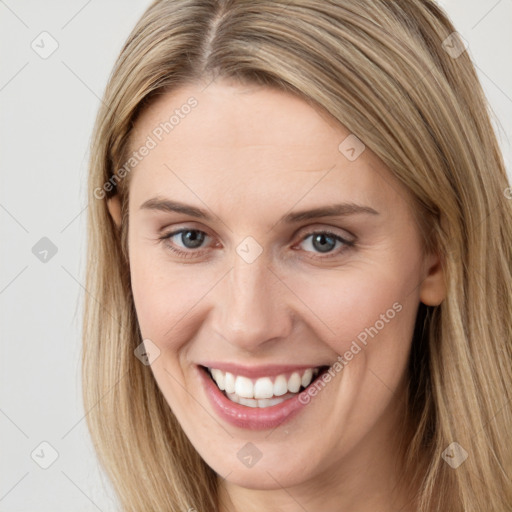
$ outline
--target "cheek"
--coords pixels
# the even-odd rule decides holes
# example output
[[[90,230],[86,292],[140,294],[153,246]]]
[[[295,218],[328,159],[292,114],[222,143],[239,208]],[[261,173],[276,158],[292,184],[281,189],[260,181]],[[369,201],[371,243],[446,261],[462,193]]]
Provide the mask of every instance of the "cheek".
[[[130,270],[132,290],[138,320],[142,336],[150,339],[159,345],[165,342],[167,348],[174,348],[173,339],[180,343],[185,339],[184,333],[200,324],[189,320],[195,316],[202,300],[213,288],[219,278],[213,275],[211,269],[198,270],[191,265],[178,266],[171,264],[163,259],[154,257],[155,250],[134,247],[130,252]],[[186,333],[190,338],[194,332],[190,331]]]
[[[349,351],[359,353],[358,347],[367,352],[367,356],[373,352],[383,357],[387,353],[396,350],[403,350],[405,344],[396,344],[394,340],[410,340],[419,302],[419,291],[415,280],[416,270],[409,262],[409,268],[403,265],[380,267],[376,264],[369,267],[327,271],[300,279],[295,278],[295,283],[290,286],[308,307],[316,318],[312,320],[318,327],[318,333],[339,355]]]

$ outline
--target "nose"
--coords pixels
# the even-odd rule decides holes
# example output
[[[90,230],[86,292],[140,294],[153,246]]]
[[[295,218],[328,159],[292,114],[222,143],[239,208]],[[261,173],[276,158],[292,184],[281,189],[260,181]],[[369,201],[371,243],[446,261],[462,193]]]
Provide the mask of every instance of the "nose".
[[[235,257],[232,269],[217,287],[213,314],[214,318],[212,323],[215,332],[232,344],[243,350],[252,352],[261,351],[263,345],[267,346],[272,342],[289,336],[293,326],[293,316],[286,299],[290,292],[274,271],[269,268],[267,260],[261,257],[249,264],[240,257]]]

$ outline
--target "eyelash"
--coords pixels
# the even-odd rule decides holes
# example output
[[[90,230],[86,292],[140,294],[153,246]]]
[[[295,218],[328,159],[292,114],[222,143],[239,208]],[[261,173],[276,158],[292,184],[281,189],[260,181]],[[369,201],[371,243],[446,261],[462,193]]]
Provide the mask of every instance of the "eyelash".
[[[182,233],[191,232],[196,232],[205,234],[208,238],[209,235],[205,232],[197,229],[184,228],[162,235],[158,240],[166,245],[166,247],[179,256],[185,258],[192,258],[202,253],[201,248],[197,250],[192,249],[186,250],[179,249],[170,243],[171,238]],[[300,242],[301,243],[312,236],[322,234],[334,238],[336,242],[340,242],[344,245],[337,250],[327,253],[327,256],[314,257],[311,259],[325,260],[331,257],[338,256],[346,250],[355,246],[355,241],[349,241],[337,234],[327,230],[317,230],[305,234],[302,238]]]

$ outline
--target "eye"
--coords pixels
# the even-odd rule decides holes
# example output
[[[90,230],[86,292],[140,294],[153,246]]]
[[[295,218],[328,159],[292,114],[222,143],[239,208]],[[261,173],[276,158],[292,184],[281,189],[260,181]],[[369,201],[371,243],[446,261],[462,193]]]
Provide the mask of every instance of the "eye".
[[[190,258],[200,255],[206,249],[202,246],[206,240],[211,238],[208,234],[201,230],[188,228],[183,228],[163,235],[159,238],[171,251],[177,254],[181,257]],[[302,237],[301,241],[298,245],[303,245],[304,252],[310,252],[324,254],[328,256],[321,256],[317,259],[324,259],[338,255],[345,250],[355,245],[355,242],[348,240],[337,234],[327,231],[317,231],[309,233]]]
[[[302,240],[303,247],[306,252],[317,252],[323,254],[328,253],[328,257],[340,254],[342,252],[349,247],[354,246],[354,242],[346,239],[334,233],[326,231],[318,231],[307,234]]]
[[[183,257],[192,257],[201,251],[198,250],[206,239],[210,237],[203,231],[195,229],[185,228],[163,235],[159,240],[165,242],[168,248],[172,251]]]

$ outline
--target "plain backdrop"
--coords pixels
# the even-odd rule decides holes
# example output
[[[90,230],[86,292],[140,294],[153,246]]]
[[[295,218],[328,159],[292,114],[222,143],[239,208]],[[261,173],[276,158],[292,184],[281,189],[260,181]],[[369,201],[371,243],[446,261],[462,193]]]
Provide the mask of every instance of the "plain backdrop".
[[[1,329],[0,380],[0,512],[55,512],[116,511],[112,490],[98,466],[85,425],[80,383],[80,327],[84,277],[86,212],[87,205],[85,188],[88,147],[94,119],[107,79],[121,46],[149,2],[144,0],[87,0],[58,1],[0,0],[0,222],[1,228],[0,323]],[[511,170],[512,98],[512,75],[510,61],[512,45],[512,0],[447,0],[442,3],[465,40],[494,113],[494,121],[510,175]],[[44,55],[58,45],[50,56]]]

